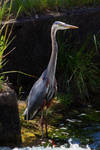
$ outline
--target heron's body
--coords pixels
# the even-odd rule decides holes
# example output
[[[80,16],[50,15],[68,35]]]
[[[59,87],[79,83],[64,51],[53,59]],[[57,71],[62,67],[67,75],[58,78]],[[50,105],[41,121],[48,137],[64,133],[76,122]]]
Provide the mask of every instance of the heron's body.
[[[27,107],[24,113],[25,119],[29,120],[34,118],[38,111],[41,110],[41,116],[42,134],[43,136],[43,109],[46,104],[47,108],[48,108],[50,102],[53,98],[54,97],[57,90],[57,85],[55,77],[56,67],[58,51],[58,47],[56,39],[56,34],[57,30],[63,30],[72,28],[78,28],[78,27],[70,25],[64,23],[59,21],[55,21],[52,26],[51,31],[52,48],[52,50],[50,60],[48,66],[44,72],[42,74],[38,80],[36,81],[31,90],[28,97],[28,102]],[[47,132],[47,124],[46,126],[46,134]]]
[[[27,107],[24,113],[26,119],[29,120],[33,119],[39,110],[41,110],[41,108],[42,108],[46,105],[48,107],[50,102],[55,95],[57,89],[56,80],[51,82],[50,83],[50,79],[47,76],[47,70],[45,70],[37,81],[36,81],[31,90],[28,97],[28,102]]]

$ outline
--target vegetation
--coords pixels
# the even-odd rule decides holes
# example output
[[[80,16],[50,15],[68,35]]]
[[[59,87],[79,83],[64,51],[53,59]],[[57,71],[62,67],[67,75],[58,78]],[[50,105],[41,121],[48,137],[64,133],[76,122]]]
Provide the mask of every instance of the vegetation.
[[[11,42],[9,39],[10,39],[11,31],[12,33],[12,27],[9,33],[8,32],[8,25],[6,24],[2,24],[2,21],[5,10],[8,14],[9,15],[4,17],[6,17],[5,20],[8,21],[9,21],[9,19],[11,15],[11,5],[10,5],[8,10],[7,8],[7,1],[5,1],[4,4],[0,10],[0,72],[2,73],[2,69],[3,67],[6,63],[6,59],[5,58],[10,52],[9,53],[4,55],[5,52],[7,48]],[[0,75],[0,91],[2,89],[2,85],[3,79],[4,78],[2,74],[1,73]]]
[[[72,101],[72,99],[79,99],[84,101],[87,100],[89,101],[91,98],[91,102],[92,100],[91,95],[96,92],[99,91],[100,85],[100,80],[99,76],[100,72],[98,67],[99,63],[100,62],[95,62],[95,58],[96,58],[98,54],[98,50],[96,38],[94,35],[95,39],[94,42],[92,37],[92,41],[90,37],[86,42],[85,42],[79,50],[78,50],[66,43],[59,40],[60,46],[59,54],[58,59],[58,72],[62,73],[59,80],[61,80],[61,85],[63,85],[63,87],[61,87],[62,91],[66,91],[66,92],[68,95],[69,101],[73,102]],[[65,99],[67,98],[63,99],[63,102],[67,103]],[[90,48],[90,42],[92,46]],[[92,45],[95,43],[95,46]],[[77,46],[78,48],[78,45]]]
[[[70,0],[41,0],[43,1],[39,0],[13,0],[12,3],[12,10],[11,10],[14,16],[15,15],[16,17],[16,13],[17,13],[19,9],[21,9],[20,11],[20,15],[30,15],[28,16],[41,12],[48,12],[48,10],[57,10],[55,11],[62,10],[64,8],[70,8],[74,6],[75,7],[90,6],[96,6],[100,4],[100,1],[98,0],[99,1],[93,0],[76,0],[78,1],[73,0],[69,1]],[[9,0],[6,0],[6,4],[5,2],[3,6],[2,4],[3,0],[0,3],[1,6],[0,11],[0,18],[1,16],[5,18],[5,15],[6,17],[9,9]],[[2,10],[2,14],[1,12]]]
[[[92,5],[94,6],[100,4],[100,2],[99,2],[92,0],[77,0],[79,1],[72,0],[71,2],[68,0],[41,0],[43,1],[39,0],[32,0],[34,1],[30,0],[15,0],[13,3],[13,5],[14,11],[19,9],[19,7],[23,7],[21,9],[21,13],[30,14],[28,13],[36,12],[47,11],[48,9],[51,10],[58,10],[60,8],[66,8],[74,6],[80,6],[78,7],[82,6],[87,5]]]
[[[21,13],[23,13],[28,14],[33,12],[31,11],[35,12],[33,11],[38,12],[46,10],[45,11],[48,9],[53,10],[51,9],[58,10],[60,8],[66,8],[74,6],[78,6],[81,7],[79,6],[90,5],[96,5],[100,4],[100,2],[94,1],[95,0],[88,1],[90,0],[83,0],[85,1],[81,0],[77,0],[79,1],[72,0],[71,2],[68,0],[41,0],[43,1],[39,0],[32,0],[34,1],[28,0],[15,0],[13,3],[14,12],[16,9],[16,11],[20,8],[18,7],[22,7],[21,9]]]
[[[10,71],[2,72],[3,66],[6,65],[7,61],[6,60],[6,56],[10,54],[15,48],[14,48],[7,53],[6,54],[6,50],[11,43],[15,37],[14,37],[11,39],[10,37],[12,33],[13,25],[14,25],[13,23],[9,29],[9,25],[8,23],[12,16],[12,11],[11,13],[12,8],[12,4],[13,0],[10,1],[10,4],[9,1],[10,0],[5,0],[3,4],[2,3],[4,1],[0,1],[0,5],[2,4],[2,7],[0,9],[0,91],[4,90],[3,89],[2,84],[4,81],[4,74],[12,73],[16,73],[16,72],[24,75],[33,77],[35,76],[32,76],[26,73],[19,71]],[[16,15],[15,19],[17,17],[20,11],[20,9],[19,9],[16,14]],[[5,22],[3,22],[3,19],[5,19]],[[7,30],[10,29],[9,31]],[[9,3],[9,5],[7,4]]]

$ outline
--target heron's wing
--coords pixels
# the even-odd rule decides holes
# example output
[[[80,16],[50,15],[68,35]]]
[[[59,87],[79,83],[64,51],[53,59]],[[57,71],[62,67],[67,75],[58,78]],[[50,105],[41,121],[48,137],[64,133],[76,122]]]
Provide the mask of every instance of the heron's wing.
[[[24,114],[24,115],[28,114],[29,118],[28,116],[29,119],[36,114],[41,107],[42,107],[46,93],[46,87],[47,89],[46,85],[46,81],[47,80],[43,79],[43,73],[42,76],[36,81],[31,90],[28,97],[28,102],[26,110]]]
[[[48,83],[48,81],[46,82],[47,88],[46,88],[46,100],[47,100],[47,105],[49,105],[49,104],[56,94],[57,91],[57,82],[56,82],[56,79],[54,80],[54,82],[51,81],[51,82]],[[48,83],[48,84],[47,83]]]

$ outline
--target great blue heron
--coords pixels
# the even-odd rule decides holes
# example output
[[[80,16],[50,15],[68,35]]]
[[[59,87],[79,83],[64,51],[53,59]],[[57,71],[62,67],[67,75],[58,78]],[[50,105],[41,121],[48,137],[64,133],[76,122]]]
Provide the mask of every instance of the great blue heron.
[[[47,67],[40,77],[35,83],[32,88],[29,94],[28,99],[27,107],[24,113],[24,115],[25,119],[29,120],[33,119],[40,110],[41,110],[41,119],[42,135],[43,138],[43,126],[44,122],[43,113],[44,106],[46,106],[47,110],[51,101],[55,95],[55,94],[57,90],[57,85],[55,77],[56,68],[57,58],[58,51],[58,47],[56,39],[56,32],[59,30],[74,29],[78,28],[78,27],[67,24],[64,23],[59,21],[55,21],[52,26],[51,29],[51,33],[52,47],[52,51],[49,63]],[[46,135],[47,137],[47,112],[46,110],[45,119]]]

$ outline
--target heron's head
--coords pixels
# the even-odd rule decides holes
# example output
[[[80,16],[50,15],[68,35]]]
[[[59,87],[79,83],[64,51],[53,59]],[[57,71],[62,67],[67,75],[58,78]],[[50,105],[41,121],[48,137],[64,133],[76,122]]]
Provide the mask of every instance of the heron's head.
[[[55,21],[53,25],[53,29],[54,27],[56,31],[59,30],[74,29],[79,28],[76,26],[70,25],[60,21]]]

